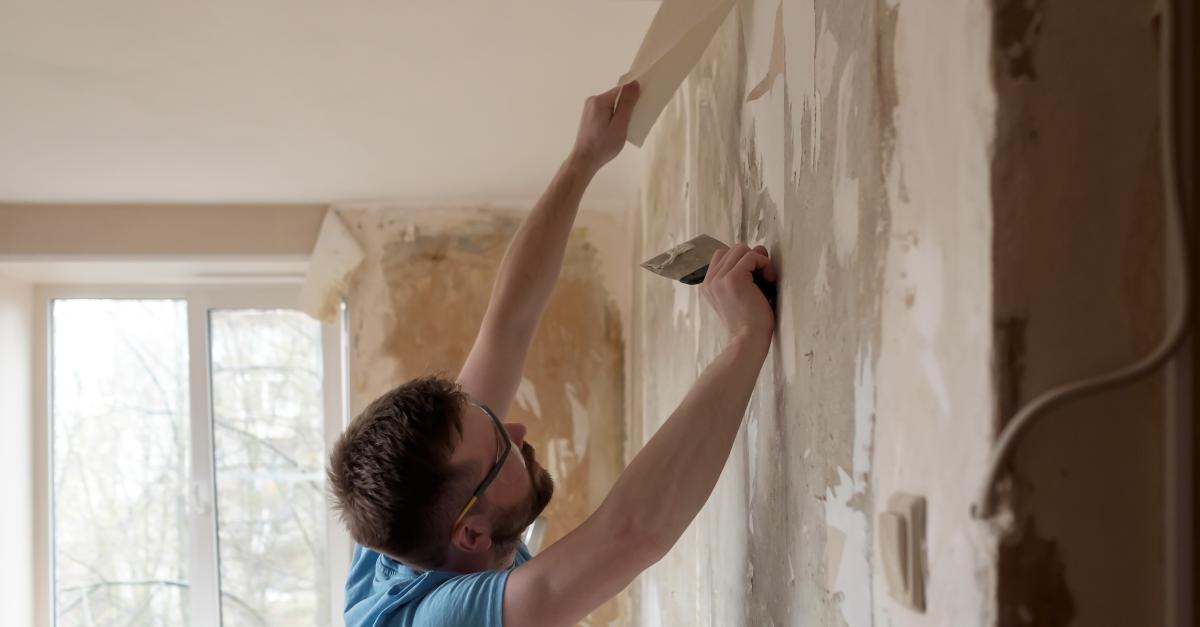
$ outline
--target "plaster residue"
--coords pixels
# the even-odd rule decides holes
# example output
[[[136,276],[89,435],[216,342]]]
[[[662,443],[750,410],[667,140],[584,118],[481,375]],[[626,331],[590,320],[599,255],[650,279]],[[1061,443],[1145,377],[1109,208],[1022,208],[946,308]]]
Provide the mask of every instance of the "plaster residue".
[[[987,195],[988,27],[986,2],[842,3],[820,0],[745,0],[717,35],[647,142],[645,189],[636,238],[645,258],[703,231],[721,239],[762,241],[780,270],[776,336],[733,451],[711,498],[674,550],[639,580],[640,618],[645,624],[730,625],[991,625],[992,546],[965,519],[974,484],[967,480],[987,456],[994,400],[990,394]],[[638,386],[631,403],[630,451],[650,437],[722,346],[720,322],[703,301],[652,276],[635,277],[632,369]],[[876,555],[873,520],[897,490],[927,496],[929,507],[929,601],[926,615],[904,611],[888,596]],[[900,233],[918,233],[920,248],[906,247]]]
[[[502,255],[521,218],[520,213],[484,209],[425,211],[383,208],[342,210],[345,222],[364,249],[364,262],[350,298],[352,407],[356,410],[396,383],[426,373],[456,376],[475,338]],[[623,342],[619,316],[609,296],[600,264],[600,254],[587,228],[579,227],[570,236],[561,277],[534,340],[512,409],[503,419],[527,424],[529,438],[560,487],[548,509],[545,542],[547,546],[580,524],[598,506],[622,467]],[[622,595],[595,611],[583,624],[600,626],[626,621],[629,599]]]
[[[875,398],[874,369],[870,347],[864,353],[860,353],[855,369],[854,412],[854,437],[852,473],[848,476],[842,468],[838,468],[838,484],[827,489],[824,502],[826,522],[836,533],[842,548],[840,552],[830,552],[826,554],[837,556],[836,574],[826,573],[832,583],[831,587],[848,627],[866,627],[871,624],[872,616],[870,547],[871,543],[870,530],[863,506],[869,489]]]
[[[813,282],[813,289],[812,294],[815,301],[819,303],[829,296],[830,290],[827,265],[828,251],[828,247],[823,247],[818,262],[815,276]]]
[[[837,142],[835,152],[836,166],[834,172],[835,189],[834,194],[833,214],[835,251],[839,263],[845,264],[856,248],[859,224],[859,182],[857,177],[849,171],[850,154],[848,149],[850,112],[855,100],[850,88],[854,77],[856,55],[851,54],[842,72],[837,93]]]
[[[532,381],[526,377],[522,377],[516,396],[514,400],[516,404],[525,410],[536,416],[541,417],[542,413],[536,390]]]
[[[783,2],[781,1],[774,20],[770,58],[768,64],[767,72],[763,79],[747,94],[747,102],[756,100],[770,91],[776,80],[780,78],[785,70],[786,49],[783,30]]]

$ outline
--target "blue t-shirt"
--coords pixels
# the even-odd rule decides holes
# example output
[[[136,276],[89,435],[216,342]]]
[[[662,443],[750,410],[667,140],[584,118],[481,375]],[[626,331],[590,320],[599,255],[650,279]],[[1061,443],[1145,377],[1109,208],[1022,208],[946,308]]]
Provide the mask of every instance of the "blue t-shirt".
[[[375,551],[356,545],[347,581],[344,616],[347,627],[457,627],[462,626],[501,627],[504,586],[510,571],[531,558],[526,545],[520,543],[513,566],[503,571],[486,571],[466,574],[437,571],[417,571]]]

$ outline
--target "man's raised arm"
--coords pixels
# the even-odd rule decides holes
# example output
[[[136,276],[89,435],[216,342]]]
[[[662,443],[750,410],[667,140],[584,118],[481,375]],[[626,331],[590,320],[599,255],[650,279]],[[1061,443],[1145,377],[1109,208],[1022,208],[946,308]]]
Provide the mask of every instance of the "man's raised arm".
[[[459,382],[466,391],[502,416],[506,416],[520,383],[529,346],[560,273],[568,237],[585,190],[599,169],[618,155],[625,142],[630,116],[638,95],[638,86],[635,82],[621,89],[619,106],[614,110],[618,88],[590,98],[586,102],[574,148],[511,241],[501,264],[478,336],[458,378]]]
[[[628,585],[639,573],[657,561],[673,546],[708,498],[726,462],[760,370],[769,349],[774,326],[774,314],[754,280],[756,270],[768,281],[775,282],[775,271],[763,247],[751,249],[742,244],[715,254],[704,283],[703,292],[720,316],[730,336],[723,351],[710,363],[674,412],[629,464],[597,510],[573,531],[529,561],[516,568],[507,579],[503,602],[503,624],[507,627],[569,627]]]

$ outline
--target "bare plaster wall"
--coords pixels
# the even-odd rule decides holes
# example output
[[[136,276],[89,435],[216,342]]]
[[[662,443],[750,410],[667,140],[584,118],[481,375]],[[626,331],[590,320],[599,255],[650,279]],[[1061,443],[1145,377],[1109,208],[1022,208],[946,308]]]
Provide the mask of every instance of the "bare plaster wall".
[[[467,355],[482,319],[500,260],[523,212],[485,208],[423,210],[384,208],[340,208],[343,219],[365,251],[349,297],[351,410],[354,415],[382,392],[413,377],[431,373],[455,377]],[[625,274],[614,261],[629,259],[616,216],[590,214],[582,216],[568,243],[562,274],[528,357],[524,379],[510,415],[501,418],[526,424],[540,460],[556,480],[556,495],[546,512],[545,547],[579,525],[598,506],[622,467],[624,432],[624,344],[621,318],[612,289],[628,290]],[[622,595],[593,612],[582,625],[626,624],[631,610],[628,596]]]
[[[728,465],[710,501],[671,553],[639,579],[637,616],[644,625],[991,625],[995,617],[995,541],[967,512],[988,453],[995,418],[992,368],[989,150],[994,112],[988,4],[982,2],[889,1],[850,3],[804,0],[743,0],[659,120],[647,143],[643,205],[630,222],[637,236],[635,258],[641,260],[704,231],[718,238],[766,244],[780,271],[777,334]],[[629,450],[633,451],[654,432],[723,343],[718,321],[694,289],[641,272],[634,276]],[[893,492],[920,494],[928,499],[927,607],[923,615],[898,606],[887,594],[874,533],[875,519]]]
[[[996,162],[992,183],[995,202],[995,313],[1004,415],[1052,386],[1119,367],[1150,351],[1162,334],[1163,215],[1157,132],[1155,3],[1147,0],[1024,2],[997,1],[995,78],[998,91]],[[1098,394],[1058,408],[1028,434],[1014,455],[1015,507],[1019,532],[1001,548],[999,602],[1002,625],[1163,625],[1165,435],[1162,379],[1158,375],[1129,387]]]

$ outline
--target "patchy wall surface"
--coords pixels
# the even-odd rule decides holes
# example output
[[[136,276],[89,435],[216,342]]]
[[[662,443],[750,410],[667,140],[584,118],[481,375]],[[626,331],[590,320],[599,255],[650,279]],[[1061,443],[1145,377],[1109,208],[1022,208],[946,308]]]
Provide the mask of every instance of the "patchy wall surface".
[[[725,24],[648,139],[643,209],[635,216],[638,261],[702,232],[730,241],[764,242],[780,270],[777,336],[732,455],[711,500],[671,553],[638,580],[639,617],[645,625],[988,625],[994,621],[995,543],[969,516],[969,503],[989,449],[995,404],[991,381],[990,185],[988,152],[993,118],[988,5],[981,0],[959,3],[925,1],[844,3],[806,0],[744,0]],[[653,433],[722,345],[720,323],[695,290],[642,272],[634,277],[631,451]],[[903,491],[928,498],[927,613],[915,614],[890,600],[876,548],[875,518],[893,493]]]
[[[351,412],[356,414],[382,392],[413,377],[433,373],[456,376],[472,345],[489,298],[496,270],[521,217],[518,213],[490,210],[342,209],[344,221],[363,247],[365,256],[350,297],[350,344]],[[510,415],[502,418],[528,425],[528,440],[538,448],[538,457],[555,479],[558,489],[545,514],[548,522],[542,546],[547,546],[580,524],[600,503],[622,467],[624,432],[623,343],[620,318],[609,288],[621,283],[606,260],[613,257],[627,258],[628,253],[613,245],[619,227],[612,217],[584,216],[570,238],[561,277],[527,359],[525,377]],[[585,625],[623,624],[631,611],[624,594],[592,613]]]
[[[1005,419],[1020,405],[1061,383],[1111,370],[1150,352],[1163,333],[1163,221],[1157,122],[1155,3],[1148,0],[1033,2],[1008,0],[996,3],[996,83],[998,90],[996,161],[992,184],[995,201],[995,308],[999,341],[1011,348],[998,352]],[[1165,439],[1162,378],[1157,375],[1137,384],[1074,401],[1055,410],[1028,433],[1013,456],[1019,533],[1001,550],[999,599],[1002,625],[1163,625]]]

